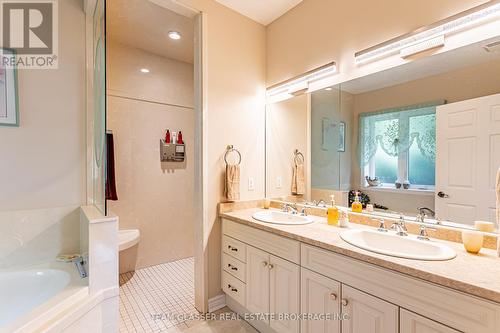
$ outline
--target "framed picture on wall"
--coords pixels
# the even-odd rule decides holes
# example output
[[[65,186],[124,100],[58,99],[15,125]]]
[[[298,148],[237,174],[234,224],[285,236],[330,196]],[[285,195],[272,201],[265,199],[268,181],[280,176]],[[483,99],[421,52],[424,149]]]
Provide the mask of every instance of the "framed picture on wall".
[[[12,126],[19,127],[18,97],[18,92],[17,69],[14,67],[5,67],[0,61],[0,126]],[[16,55],[15,52],[10,49],[1,48],[0,52],[3,56],[8,58]]]
[[[341,122],[343,121],[339,122],[339,140],[338,151],[341,152],[345,152],[345,136],[346,126],[345,122]]]

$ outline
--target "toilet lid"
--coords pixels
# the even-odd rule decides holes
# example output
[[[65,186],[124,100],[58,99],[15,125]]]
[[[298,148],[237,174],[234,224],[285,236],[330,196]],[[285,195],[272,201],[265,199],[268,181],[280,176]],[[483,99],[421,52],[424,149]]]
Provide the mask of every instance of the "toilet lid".
[[[119,251],[122,251],[131,247],[135,245],[139,242],[140,236],[140,231],[136,229],[131,229],[129,230],[119,230],[118,235]]]

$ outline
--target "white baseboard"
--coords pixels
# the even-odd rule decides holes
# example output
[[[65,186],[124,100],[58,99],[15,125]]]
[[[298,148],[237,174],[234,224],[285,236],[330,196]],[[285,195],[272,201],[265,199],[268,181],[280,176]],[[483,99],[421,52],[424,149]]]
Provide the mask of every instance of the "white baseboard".
[[[208,302],[208,310],[210,313],[218,310],[226,306],[226,299],[225,294],[220,294],[222,295],[219,295],[209,299]]]

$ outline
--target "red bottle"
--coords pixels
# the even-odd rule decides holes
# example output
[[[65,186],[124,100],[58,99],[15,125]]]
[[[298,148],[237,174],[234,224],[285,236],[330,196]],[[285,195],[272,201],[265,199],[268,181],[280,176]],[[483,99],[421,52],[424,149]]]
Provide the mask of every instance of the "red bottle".
[[[165,143],[169,144],[171,141],[171,135],[169,130],[167,129],[166,135],[165,138]]]
[[[184,144],[182,136],[182,132],[180,131],[179,131],[177,139],[177,143],[180,144]]]

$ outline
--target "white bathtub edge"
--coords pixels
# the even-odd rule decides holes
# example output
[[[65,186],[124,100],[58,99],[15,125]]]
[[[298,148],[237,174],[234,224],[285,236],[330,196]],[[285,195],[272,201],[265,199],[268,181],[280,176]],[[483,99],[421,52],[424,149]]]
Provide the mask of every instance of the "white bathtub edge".
[[[93,295],[89,295],[89,288],[85,287],[77,293],[65,301],[61,303],[50,311],[42,316],[15,331],[15,333],[31,333],[35,332],[54,333],[62,332],[67,328],[79,320],[94,308],[109,298],[118,297],[119,293],[119,287],[114,287],[103,290]]]

